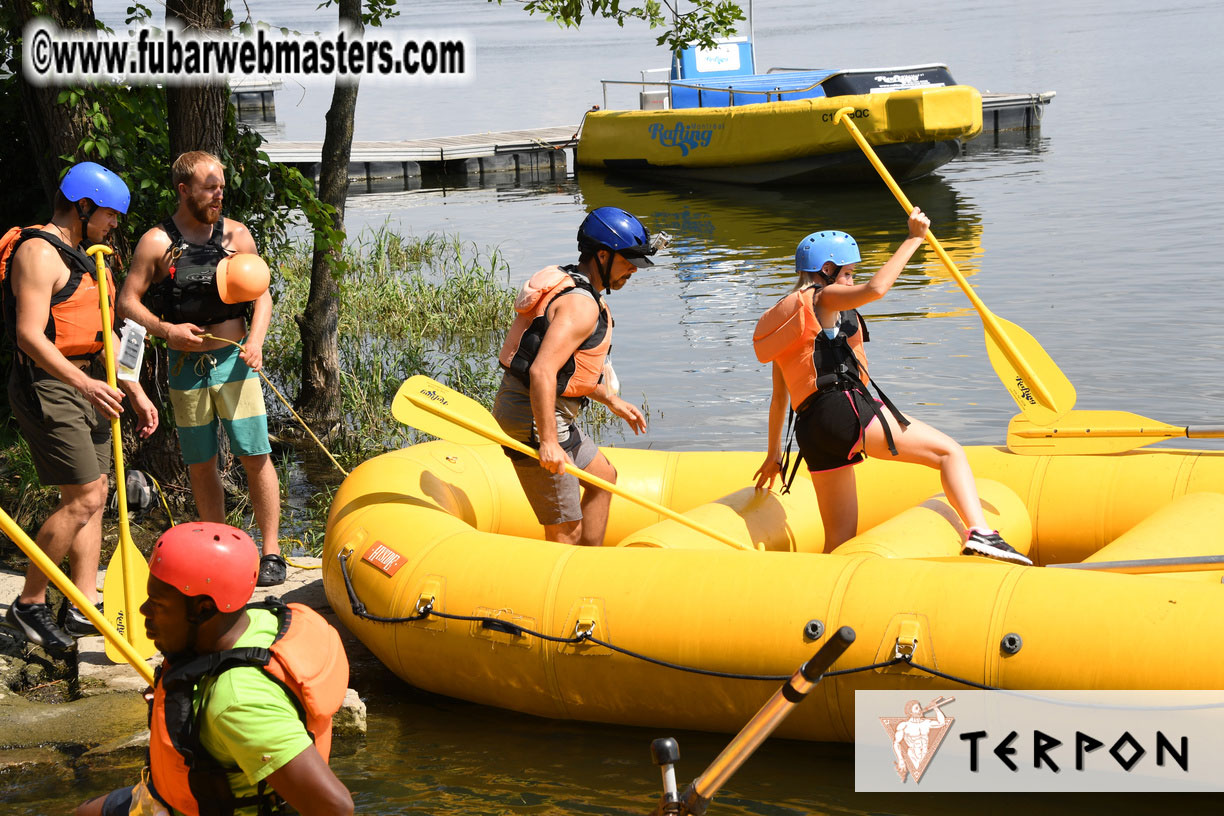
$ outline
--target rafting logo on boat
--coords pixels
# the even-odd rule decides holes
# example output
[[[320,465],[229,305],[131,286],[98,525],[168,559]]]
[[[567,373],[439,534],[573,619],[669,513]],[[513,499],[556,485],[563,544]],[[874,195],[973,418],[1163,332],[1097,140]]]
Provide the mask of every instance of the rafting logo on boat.
[[[393,576],[405,562],[404,557],[387,546],[380,541],[375,541],[373,546],[367,550],[363,556],[362,560],[373,565],[388,576]]]
[[[1017,376],[1015,380],[1019,396],[1028,403],[1034,405],[1038,403],[1032,395],[1031,391],[1022,378]]]
[[[906,717],[879,717],[885,732],[892,741],[892,748],[895,758],[894,766],[903,784],[908,775],[912,775],[916,785],[954,722],[954,718],[945,716],[940,708],[954,701],[954,697],[940,696],[924,706],[917,700],[908,701],[905,706]],[[935,717],[927,717],[926,713],[934,711]]]
[[[666,127],[659,123],[654,123],[649,126],[650,138],[656,141],[663,147],[679,147],[683,156],[687,156],[691,150],[709,146],[715,129],[721,129],[721,125],[703,128],[678,122],[674,126]]]

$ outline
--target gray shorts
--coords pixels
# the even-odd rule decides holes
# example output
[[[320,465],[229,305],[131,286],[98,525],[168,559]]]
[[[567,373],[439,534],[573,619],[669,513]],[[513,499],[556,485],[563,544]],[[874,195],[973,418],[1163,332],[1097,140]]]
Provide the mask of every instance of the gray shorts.
[[[566,473],[554,474],[542,467],[536,459],[514,452],[506,451],[514,463],[516,474],[540,525],[555,525],[582,519],[580,482],[577,478]],[[528,388],[514,376],[506,374],[494,402],[493,414],[506,434],[533,447],[538,447]],[[576,467],[585,468],[600,454],[597,445],[574,423],[583,403],[581,399],[558,397],[555,414],[558,440]]]

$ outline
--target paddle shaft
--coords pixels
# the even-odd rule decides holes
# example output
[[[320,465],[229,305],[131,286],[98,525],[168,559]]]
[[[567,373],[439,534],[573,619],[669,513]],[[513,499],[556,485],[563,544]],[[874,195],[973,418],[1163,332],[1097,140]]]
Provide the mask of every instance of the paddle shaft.
[[[135,586],[134,575],[136,567],[130,563],[134,554],[139,555],[131,538],[128,514],[121,430],[119,416],[111,418],[112,439],[119,521],[119,539],[117,549],[122,577],[124,607],[123,612],[124,630],[130,642],[133,623],[139,620],[139,603],[133,609],[133,603],[147,588]],[[113,351],[113,333],[108,296],[108,284],[104,256],[112,254],[113,250],[108,245],[96,244],[86,250],[95,260],[102,317],[104,353],[107,383],[112,388],[118,388]]]
[[[832,634],[829,640],[771,697],[710,765],[688,788],[681,799],[687,813],[702,814],[717,792],[736,771],[819,682],[822,676],[856,639],[854,629],[844,625]]]
[[[1037,428],[1013,431],[1013,435],[1028,439],[1056,439],[1061,437],[1084,438],[1096,437],[1143,438],[1175,438],[1208,439],[1224,438],[1224,426],[1205,426],[1189,427],[1166,426],[1162,427],[1104,427],[1095,429],[1087,427],[1061,427]]]
[[[635,494],[566,462],[565,471],[582,481],[658,513],[738,550],[752,549],[729,537],[657,503]],[[535,459],[539,458],[538,451],[523,443],[510,437],[503,432],[470,420],[464,417],[446,413],[431,401],[405,395],[414,405],[442,419]]]
[[[1152,574],[1212,571],[1224,571],[1224,555],[1194,556],[1069,563],[1047,564],[1045,567],[1077,570],[1114,572],[1128,574]]]
[[[151,686],[154,681],[153,671],[143,659],[70,580],[4,510],[0,508],[0,528],[13,541],[65,596],[71,600],[98,629],[120,652],[127,661]]]
[[[1054,405],[1051,393],[1003,330],[994,314],[990,311],[968,283],[934,234],[928,229],[926,239],[979,314],[985,328],[1014,367],[1019,370],[1036,397],[1046,405]],[[840,120],[907,213],[912,212],[913,206],[852,120],[844,113],[853,111],[852,107],[840,109],[835,116],[835,121]]]

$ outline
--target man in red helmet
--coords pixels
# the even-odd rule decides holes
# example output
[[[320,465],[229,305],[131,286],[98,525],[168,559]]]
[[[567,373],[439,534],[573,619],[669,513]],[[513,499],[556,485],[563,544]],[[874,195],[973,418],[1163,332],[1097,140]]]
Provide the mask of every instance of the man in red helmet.
[[[347,684],[348,667],[338,633],[306,607],[276,603],[247,605],[259,574],[259,555],[251,538],[241,530],[220,523],[196,522],[174,526],[156,542],[150,561],[149,598],[141,607],[149,636],[165,657],[153,690],[150,721],[149,773],[141,783],[86,802],[77,809],[78,816],[113,816],[130,813],[134,803],[157,803],[143,812],[155,812],[157,806],[189,816],[254,816],[277,811],[281,798],[304,816],[353,814],[352,797],[328,766],[331,716],[339,707]]]

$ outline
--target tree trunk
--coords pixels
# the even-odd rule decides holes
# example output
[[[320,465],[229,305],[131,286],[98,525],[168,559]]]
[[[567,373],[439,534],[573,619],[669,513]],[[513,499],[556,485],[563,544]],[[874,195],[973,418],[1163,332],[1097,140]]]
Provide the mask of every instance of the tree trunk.
[[[191,150],[205,150],[217,156],[221,155],[224,142],[225,118],[229,95],[228,85],[224,81],[180,86],[166,86],[170,151],[172,159]],[[166,5],[166,24],[176,21],[186,30],[224,29],[224,0],[169,0]]]
[[[331,429],[340,419],[341,399],[339,383],[338,337],[338,284],[331,265],[336,251],[316,246],[312,260],[310,292],[304,314],[296,316],[302,342],[301,387],[295,406],[300,415],[317,429]],[[331,106],[327,114],[319,180],[319,198],[335,208],[334,228],[340,232],[344,232],[344,214],[358,84],[355,78],[348,82],[336,81]],[[340,23],[348,22],[359,32],[363,30],[361,19],[361,0],[339,0]]]
[[[16,73],[21,99],[23,115],[29,129],[30,144],[37,147],[32,154],[47,201],[52,201],[64,163],[59,157],[63,155],[74,156],[77,162],[86,158],[77,149],[88,130],[84,103],[73,106],[58,103],[57,99],[63,89],[55,86],[37,87],[27,84],[19,68]],[[56,0],[39,4],[33,0],[10,0],[21,29],[35,16],[50,16],[61,28],[93,30],[96,26],[92,0]]]

